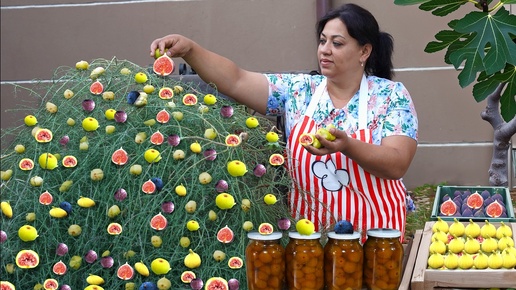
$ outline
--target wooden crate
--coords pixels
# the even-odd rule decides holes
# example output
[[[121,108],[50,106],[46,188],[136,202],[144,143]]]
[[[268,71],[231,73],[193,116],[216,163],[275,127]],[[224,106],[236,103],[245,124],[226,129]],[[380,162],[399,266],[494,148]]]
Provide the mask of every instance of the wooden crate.
[[[414,259],[415,262],[413,268],[412,275],[410,276],[410,266],[405,267],[404,280],[411,277],[410,290],[432,290],[436,287],[449,288],[487,288],[494,287],[507,288],[516,287],[516,269],[504,269],[494,270],[490,269],[482,270],[477,270],[473,269],[467,270],[436,270],[427,268],[427,262],[429,255],[429,247],[431,243],[432,227],[435,221],[431,221],[426,223],[420,239],[419,246],[413,245],[407,263]],[[513,233],[513,240],[516,233],[516,223],[510,222],[504,224],[511,225]],[[501,223],[493,222],[493,224],[498,227]],[[484,224],[479,221],[481,227]]]

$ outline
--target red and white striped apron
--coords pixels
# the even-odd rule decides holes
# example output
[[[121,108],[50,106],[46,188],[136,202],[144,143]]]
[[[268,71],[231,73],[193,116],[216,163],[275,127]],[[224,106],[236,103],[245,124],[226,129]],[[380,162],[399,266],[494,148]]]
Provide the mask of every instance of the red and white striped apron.
[[[405,188],[401,180],[390,180],[377,177],[367,172],[351,159],[339,152],[323,156],[311,155],[299,142],[299,136],[303,133],[315,133],[319,127],[311,117],[321,99],[329,98],[326,88],[326,79],[316,89],[316,90],[304,116],[300,120],[292,129],[287,144],[288,157],[287,164],[294,183],[289,198],[292,216],[296,219],[306,218],[314,222],[317,231],[327,230],[331,225],[340,220],[349,220],[354,226],[355,230],[361,231],[364,242],[366,231],[371,228],[393,228],[401,231],[403,240],[406,219],[405,194]],[[351,137],[372,144],[372,131],[367,128],[367,103],[369,98],[367,80],[364,74],[361,82],[359,98],[359,128]]]

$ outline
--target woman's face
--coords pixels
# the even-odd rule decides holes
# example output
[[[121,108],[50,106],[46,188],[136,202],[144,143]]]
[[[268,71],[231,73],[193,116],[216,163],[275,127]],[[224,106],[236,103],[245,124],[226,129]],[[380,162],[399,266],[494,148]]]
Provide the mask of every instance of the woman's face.
[[[318,57],[321,73],[329,78],[336,77],[347,74],[361,72],[362,74],[363,68],[360,62],[365,62],[368,57],[364,57],[364,46],[360,46],[357,41],[349,35],[346,26],[338,17],[327,22],[320,36],[318,50]]]

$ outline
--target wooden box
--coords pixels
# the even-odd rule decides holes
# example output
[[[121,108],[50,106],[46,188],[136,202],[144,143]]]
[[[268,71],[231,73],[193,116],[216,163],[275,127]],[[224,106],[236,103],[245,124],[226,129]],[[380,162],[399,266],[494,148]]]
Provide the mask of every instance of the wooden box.
[[[416,234],[407,262],[403,279],[406,280],[410,277],[410,290],[430,290],[436,287],[443,288],[488,288],[492,287],[507,288],[512,288],[516,287],[516,269],[495,269],[478,270],[474,269],[464,270],[436,270],[427,268],[427,262],[429,255],[429,247],[431,243],[432,227],[435,221],[431,221],[426,223],[423,231]],[[516,223],[512,222],[506,224],[512,227],[513,235],[513,240],[516,233]],[[497,227],[501,224],[498,222],[492,222]],[[481,226],[485,223],[477,222]],[[413,262],[413,268],[409,263]],[[414,244],[419,242],[419,246]],[[409,272],[412,271],[412,276]]]

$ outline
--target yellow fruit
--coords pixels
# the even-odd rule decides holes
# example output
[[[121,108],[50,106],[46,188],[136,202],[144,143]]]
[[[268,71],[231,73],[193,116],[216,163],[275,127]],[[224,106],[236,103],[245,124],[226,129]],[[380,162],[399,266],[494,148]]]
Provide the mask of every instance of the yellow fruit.
[[[103,100],[107,101],[111,101],[114,100],[115,96],[114,92],[110,91],[106,91],[102,93],[102,96]]]
[[[195,212],[197,207],[197,203],[193,200],[190,200],[190,201],[186,203],[185,207],[185,211],[188,213],[193,213]]]
[[[159,151],[155,149],[149,149],[145,151],[144,155],[144,159],[149,163],[156,163],[160,161],[162,157]]]
[[[157,275],[162,275],[166,274],[171,270],[170,265],[168,261],[162,258],[155,258],[151,263],[151,270]]]
[[[247,172],[247,168],[245,163],[241,161],[237,160],[234,160],[227,163],[227,170],[229,174],[235,177],[243,176]]]
[[[68,124],[66,125],[73,126],[75,125],[75,120],[72,118],[68,118],[66,123]]]
[[[207,172],[202,172],[199,176],[199,182],[202,184],[207,184],[211,182],[212,180],[212,176]]]
[[[58,109],[57,105],[53,104],[55,103],[47,102],[46,105],[46,110],[50,113],[52,114],[57,113]]]
[[[41,168],[51,170],[55,169],[58,165],[58,160],[53,154],[49,153],[44,153],[39,156],[38,162]]]
[[[128,251],[124,253],[124,258],[128,259],[134,257],[136,254],[136,252],[132,250],[128,250]]]
[[[143,122],[145,124],[143,125],[150,126],[154,126],[152,125],[156,124],[156,120],[154,119],[149,119]]]
[[[117,216],[121,213],[120,207],[117,205],[112,205],[108,210],[107,216],[111,218],[113,218]]]
[[[66,89],[63,94],[64,98],[69,99],[73,97],[74,96],[74,92],[72,90],[68,89]]]
[[[212,94],[207,94],[205,95],[203,100],[206,105],[213,105],[217,102],[217,98]]]
[[[137,74],[136,72],[134,79],[136,83],[142,84],[146,82],[147,82],[148,78],[146,74],[142,72],[138,72]]]
[[[43,183],[43,178],[42,178],[39,176],[32,176],[30,180],[30,184],[35,187],[40,187]]]
[[[69,264],[71,268],[76,270],[79,269],[82,263],[82,257],[77,255],[74,255],[70,260]]]
[[[82,228],[78,225],[77,224],[73,224],[69,226],[68,230],[68,234],[71,236],[75,237],[79,236],[82,232]]]
[[[35,126],[37,123],[38,122],[35,116],[31,115],[27,115],[24,119],[24,123],[28,126]]]
[[[476,269],[486,269],[488,266],[488,256],[484,253],[482,251],[474,258],[473,265]]]
[[[144,263],[140,261],[140,262],[135,263],[134,267],[137,272],[141,275],[146,277],[150,275],[149,269],[148,268]]]
[[[131,70],[127,68],[125,68],[125,67],[121,69],[120,72],[122,75],[127,75],[131,74]]]
[[[478,240],[468,236],[464,246],[464,251],[469,254],[477,254],[480,249],[480,244]]]
[[[135,143],[140,144],[142,144],[145,140],[147,137],[147,136],[146,132],[140,132],[135,135]]]
[[[481,231],[480,234],[483,238],[492,237],[496,237],[496,227],[487,220],[485,220],[485,224],[481,227]]]
[[[447,249],[445,243],[437,239],[434,239],[430,245],[429,247],[429,251],[432,253],[434,253],[445,254]]]
[[[216,130],[213,129],[213,128],[209,128],[205,130],[204,135],[205,138],[212,140],[216,138],[217,134]]]
[[[269,193],[264,196],[264,202],[268,205],[272,205],[276,203],[277,201],[277,199],[275,195]]]
[[[181,86],[177,85],[173,87],[173,90],[175,94],[178,94],[183,92],[184,90]]]
[[[95,202],[93,199],[86,197],[80,197],[77,202],[77,203],[80,207],[87,208],[95,206],[96,203]]]
[[[185,196],[187,193],[186,187],[182,184],[177,186],[176,185],[175,190],[176,194],[180,196]]]
[[[432,228],[432,232],[437,232],[437,230],[444,231],[442,232],[448,233],[449,226],[447,222],[443,220],[439,217],[437,218],[438,220],[433,224]]]
[[[314,233],[315,231],[315,226],[312,221],[311,221],[307,219],[300,219],[296,224],[296,229],[299,234],[304,235],[310,235]]]
[[[438,253],[432,253],[428,259],[428,266],[433,269],[437,269],[442,267],[444,264],[444,256]]]
[[[248,199],[242,199],[241,206],[242,210],[245,212],[249,211],[251,207],[251,201]]]
[[[208,214],[208,217],[210,221],[215,221],[217,219],[217,215],[215,211],[211,210],[210,210]]]
[[[21,144],[17,144],[14,148],[14,151],[19,154],[21,154],[25,152],[25,146]]]
[[[78,62],[77,61],[76,66],[75,64],[76,69],[81,70],[87,70],[89,67],[89,63],[86,61],[82,60]]]
[[[213,258],[218,262],[222,261],[226,258],[226,254],[222,251],[220,250],[215,250],[213,254]]]
[[[1,171],[0,174],[1,174],[0,177],[1,180],[6,181],[10,179],[11,178],[13,174],[13,170],[11,169],[9,169],[5,171]]]
[[[88,274],[90,275],[86,278],[86,282],[91,285],[100,285],[105,283],[105,280],[100,276],[92,274]]]
[[[503,258],[499,251],[492,253],[488,258],[488,267],[492,269],[499,269],[502,267],[503,263]]]
[[[21,240],[25,242],[34,241],[38,236],[38,234],[37,229],[30,225],[24,225],[20,227],[18,231],[18,235]]]
[[[465,270],[469,269],[474,265],[474,261],[473,256],[467,253],[463,252],[463,253],[459,258],[459,268]]]
[[[197,142],[195,142],[190,145],[190,150],[194,153],[199,154],[197,153],[201,153],[202,149],[202,146]]]
[[[255,128],[259,126],[259,120],[254,117],[250,117],[246,119],[245,123],[247,127],[253,129],[251,128]]]
[[[105,116],[107,120],[113,120],[116,112],[117,111],[113,109],[109,109],[105,111]]]
[[[221,193],[217,195],[216,200],[216,206],[223,210],[230,209],[236,204],[234,198],[231,194],[227,193]]]
[[[161,277],[157,282],[157,286],[159,290],[167,290],[171,288],[171,282],[168,278],[164,277]]]
[[[8,218],[12,218],[13,214],[13,211],[11,205],[10,206],[9,202],[3,201],[0,203],[0,207],[3,214]]]
[[[36,214],[34,212],[30,212],[26,214],[26,221],[28,222],[32,222],[36,220]]]
[[[271,131],[267,133],[265,137],[267,141],[273,143],[278,142],[279,138],[278,134],[275,132]]]
[[[470,236],[474,238],[478,237],[480,235],[481,229],[480,231],[480,226],[471,219],[470,219],[468,224],[465,228],[465,232],[463,233],[467,236]]]
[[[154,235],[151,238],[151,243],[155,248],[159,248],[162,244],[162,238],[160,236]]]
[[[179,149],[178,149],[173,152],[173,159],[176,160],[183,160],[185,157],[185,152],[183,150]]]
[[[201,260],[200,256],[191,249],[190,248],[189,252],[184,259],[184,265],[189,268],[192,269],[199,267],[201,264]]]
[[[148,84],[143,87],[143,91],[148,94],[152,94],[155,90],[155,87],[152,85]]]
[[[449,254],[445,256],[444,262],[444,266],[448,269],[456,269],[458,266],[458,261],[459,257],[457,254],[453,253],[449,253]]]
[[[130,167],[130,172],[132,175],[136,175],[136,176],[141,174],[143,169],[141,165],[137,164],[135,164]]]
[[[99,127],[100,126],[98,121],[94,118],[92,117],[88,117],[82,120],[82,126],[84,130],[89,132],[97,130]]]
[[[55,218],[63,218],[67,216],[68,216],[68,214],[64,209],[57,207],[53,207],[53,208],[49,210],[49,215]]]
[[[189,220],[186,225],[187,229],[190,231],[197,231],[199,228],[200,227],[198,222],[194,220]]]
[[[504,223],[505,222],[501,221],[496,233],[496,238],[499,239],[500,239],[505,236],[510,237],[512,236],[513,232],[512,233],[512,228]]]
[[[253,229],[254,226],[252,222],[250,221],[245,221],[242,226],[242,227],[245,231],[249,231]]]
[[[465,226],[460,222],[459,222],[457,218],[454,218],[454,222],[449,226],[449,231],[447,232],[453,236],[455,236],[459,237],[464,235],[465,230]]]
[[[464,249],[464,242],[462,237],[455,237],[449,242],[448,247],[449,251],[453,253],[457,254],[463,251]]]
[[[178,111],[176,111],[172,112],[172,114],[173,118],[177,121],[182,121],[184,117],[184,114],[182,112]]]
[[[439,240],[444,241],[442,242],[447,243],[448,241],[448,237],[446,233],[438,230],[438,231],[432,234],[431,240],[435,240],[433,239],[436,238]]]
[[[483,240],[481,244],[481,251],[488,254],[493,252],[498,249],[498,242],[495,238],[489,237]]]
[[[190,246],[190,242],[191,243],[189,238],[184,236],[182,238],[181,236],[180,243],[181,247],[186,248]]]

